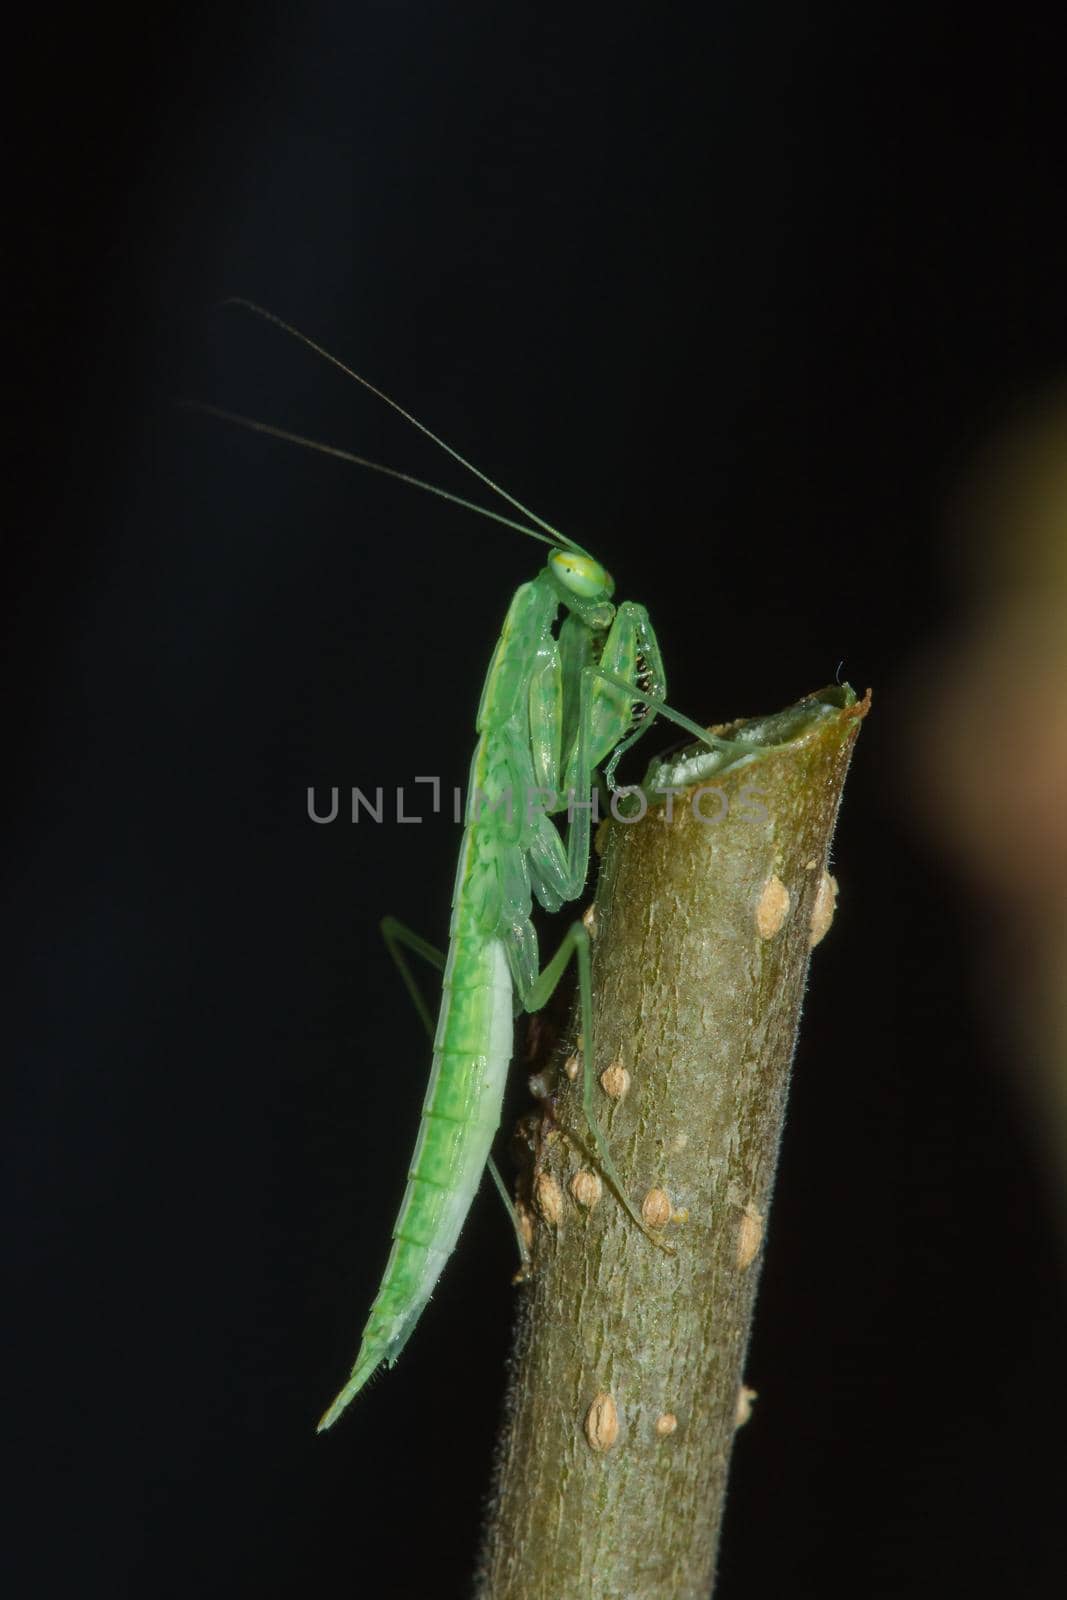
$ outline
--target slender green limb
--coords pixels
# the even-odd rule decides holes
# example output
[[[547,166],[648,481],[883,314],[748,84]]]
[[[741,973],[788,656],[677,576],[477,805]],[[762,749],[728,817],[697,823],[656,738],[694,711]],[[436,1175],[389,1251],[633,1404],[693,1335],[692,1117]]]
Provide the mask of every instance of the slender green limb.
[[[446,957],[442,951],[422,938],[395,917],[388,915],[381,920],[379,929],[432,1044],[434,1033],[434,1021],[424,996],[420,990],[404,953],[405,949],[419,956],[438,971],[445,971]]]
[[[590,944],[588,933],[580,921],[572,924],[556,952],[523,999],[525,1010],[532,1012],[542,1009],[556,988],[571,957],[576,959],[578,970],[583,1062],[583,1113],[594,1143],[599,1164],[621,1203],[641,1231],[659,1248],[669,1255],[675,1254],[673,1248],[649,1227],[628,1197],[623,1181],[611,1155],[607,1139],[597,1119],[594,1101],[595,1087],[593,1040],[593,1019]]]
[[[709,748],[716,750],[729,748],[728,742],[717,738],[706,729],[673,708],[661,699],[647,694],[625,679],[596,665],[591,665],[583,670],[597,679],[625,691],[630,700],[639,702],[698,739]],[[614,788],[614,773],[622,756],[647,728],[644,722],[617,745],[605,770],[605,780],[609,788]]]
[[[492,1155],[487,1158],[487,1168],[494,1185],[504,1205],[512,1225],[520,1259],[519,1275],[512,1281],[517,1283],[529,1275],[532,1263],[529,1247],[523,1233],[520,1216],[513,1198]]]
[[[487,1168],[494,1185],[505,1207],[512,1226],[520,1259],[520,1274],[524,1277],[529,1273],[531,1266],[531,1258],[528,1245],[523,1234],[521,1221],[518,1210],[496,1163],[491,1154],[487,1159]]]

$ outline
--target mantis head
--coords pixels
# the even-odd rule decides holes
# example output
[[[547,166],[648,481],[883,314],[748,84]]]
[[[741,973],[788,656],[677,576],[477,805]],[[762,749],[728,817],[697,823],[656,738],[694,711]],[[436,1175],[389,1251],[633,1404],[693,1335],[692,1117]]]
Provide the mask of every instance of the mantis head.
[[[552,552],[547,563],[548,576],[563,603],[586,625],[597,630],[611,626],[615,608],[611,603],[615,583],[608,571],[589,554],[575,549],[557,549]]]

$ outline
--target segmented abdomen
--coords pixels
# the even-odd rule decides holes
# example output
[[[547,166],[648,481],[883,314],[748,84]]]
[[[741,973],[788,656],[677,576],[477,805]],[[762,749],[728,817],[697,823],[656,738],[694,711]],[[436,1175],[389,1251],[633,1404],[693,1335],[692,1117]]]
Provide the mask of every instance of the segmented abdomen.
[[[455,933],[450,945],[431,1072],[406,1190],[394,1230],[392,1249],[381,1288],[368,1319],[357,1369],[377,1350],[375,1361],[395,1359],[430,1295],[455,1244],[481,1178],[499,1122],[506,1075],[512,1049],[512,988],[510,972],[502,941]]]

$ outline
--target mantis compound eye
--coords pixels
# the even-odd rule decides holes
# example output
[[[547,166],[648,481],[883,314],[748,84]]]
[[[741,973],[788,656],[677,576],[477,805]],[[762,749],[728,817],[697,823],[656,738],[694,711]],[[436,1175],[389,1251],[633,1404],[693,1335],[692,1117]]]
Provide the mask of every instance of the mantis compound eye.
[[[564,587],[580,599],[593,601],[609,598],[614,590],[613,580],[605,568],[593,558],[584,554],[567,550],[553,551],[549,563],[555,575]]]

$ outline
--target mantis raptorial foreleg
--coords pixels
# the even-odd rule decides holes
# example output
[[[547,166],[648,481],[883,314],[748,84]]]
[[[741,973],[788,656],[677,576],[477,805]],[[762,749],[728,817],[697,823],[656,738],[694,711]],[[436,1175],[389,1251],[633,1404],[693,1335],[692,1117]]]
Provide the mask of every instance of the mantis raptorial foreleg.
[[[380,929],[383,939],[426,1030],[432,1045],[434,1034],[433,1019],[404,952],[408,949],[439,971],[444,971],[447,959],[445,953],[424,939],[392,915],[382,918]],[[514,1231],[520,1258],[520,1270],[524,1275],[530,1268],[530,1255],[517,1209],[494,1159],[490,1155],[487,1164],[490,1175],[506,1209]]]

